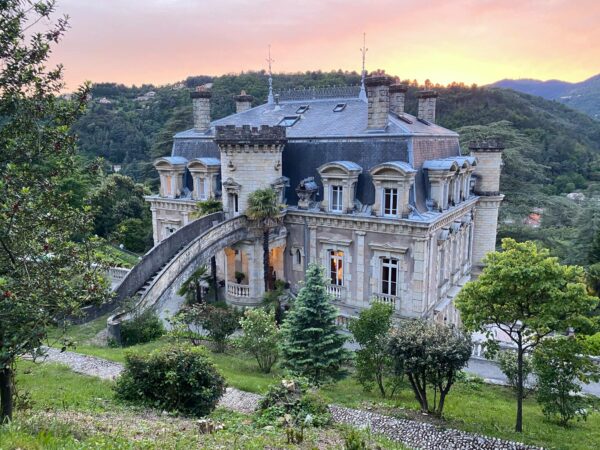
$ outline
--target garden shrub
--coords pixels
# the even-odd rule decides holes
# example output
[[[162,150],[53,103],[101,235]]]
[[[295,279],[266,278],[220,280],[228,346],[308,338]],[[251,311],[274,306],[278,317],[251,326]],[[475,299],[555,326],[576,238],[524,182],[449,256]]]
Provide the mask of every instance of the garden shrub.
[[[516,351],[510,350],[506,350],[498,353],[497,358],[501,370],[507,378],[509,386],[512,388],[515,393],[518,393],[518,364]],[[523,398],[525,398],[529,392],[533,390],[534,386],[529,383],[528,380],[533,371],[532,361],[530,356],[524,353],[523,358]]]
[[[261,309],[254,309],[245,311],[245,316],[240,322],[244,334],[239,338],[239,344],[240,348],[255,357],[262,373],[269,373],[277,360],[279,353],[279,341],[280,333],[271,314]]]
[[[149,354],[135,353],[127,353],[125,369],[117,382],[115,389],[118,398],[125,400],[144,404],[155,408],[197,416],[205,416],[214,410],[220,398],[225,392],[225,380],[210,360],[204,348],[185,345],[174,345],[156,350]]]
[[[303,426],[308,424],[318,427],[326,425],[331,422],[331,416],[326,402],[321,395],[309,387],[308,382],[303,379],[283,380],[277,384],[270,386],[269,391],[261,401],[257,413],[258,417],[257,422],[264,425],[276,423],[289,426]]]
[[[152,341],[161,337],[165,332],[162,322],[153,311],[149,310],[134,317],[132,320],[121,323],[121,342],[123,346],[129,346]]]

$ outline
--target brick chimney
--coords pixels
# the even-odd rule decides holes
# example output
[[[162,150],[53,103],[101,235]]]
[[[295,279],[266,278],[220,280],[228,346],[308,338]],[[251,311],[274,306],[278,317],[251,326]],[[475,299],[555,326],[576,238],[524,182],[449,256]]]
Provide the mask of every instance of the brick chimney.
[[[435,123],[436,115],[436,100],[438,96],[438,92],[427,90],[425,91],[420,91],[417,96],[418,96],[418,118],[425,120],[432,123]]]
[[[209,130],[211,121],[210,112],[210,104],[211,94],[210,90],[202,86],[200,86],[190,93],[190,96],[192,100],[194,126],[194,130],[202,132]]]
[[[390,112],[391,112],[397,115],[401,115],[404,113],[405,103],[405,95],[407,91],[407,86],[400,84],[394,84],[389,87],[390,99]]]
[[[390,89],[391,79],[385,75],[376,75],[365,78],[365,85],[367,90],[368,104],[368,121],[367,128],[371,130],[381,130],[386,128],[388,121],[388,115],[390,111]]]
[[[236,113],[240,113],[245,111],[251,108],[252,106],[253,96],[246,94],[245,90],[242,90],[240,94],[236,96],[235,95],[236,109]]]

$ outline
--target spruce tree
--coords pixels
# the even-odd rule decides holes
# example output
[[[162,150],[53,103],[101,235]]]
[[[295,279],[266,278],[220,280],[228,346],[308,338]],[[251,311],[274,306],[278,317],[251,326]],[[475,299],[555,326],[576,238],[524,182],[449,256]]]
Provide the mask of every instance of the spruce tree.
[[[343,377],[345,373],[343,365],[349,358],[349,352],[343,348],[346,339],[340,332],[335,320],[338,315],[337,309],[332,305],[330,297],[326,290],[323,269],[315,264],[310,264],[306,274],[305,286],[300,290],[292,310],[288,314],[282,326],[282,344],[283,366],[298,375],[306,377],[313,383],[318,385],[324,382]]]

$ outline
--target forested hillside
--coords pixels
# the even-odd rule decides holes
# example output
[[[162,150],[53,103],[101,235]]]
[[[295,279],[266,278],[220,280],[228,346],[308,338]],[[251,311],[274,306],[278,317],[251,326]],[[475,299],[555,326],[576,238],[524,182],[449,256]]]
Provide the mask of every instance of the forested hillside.
[[[583,264],[588,262],[587,249],[600,224],[600,123],[559,103],[505,89],[454,84],[446,87],[432,86],[440,92],[438,103],[438,121],[442,126],[461,132],[464,151],[468,140],[480,137],[501,137],[506,143],[502,184],[506,199],[501,212],[501,236],[509,235],[522,239],[536,239],[548,246],[564,261]],[[160,87],[127,87],[115,84],[98,84],[92,89],[93,98],[87,113],[77,124],[81,153],[87,157],[102,156],[108,163],[122,165],[122,173],[156,189],[156,177],[151,164],[153,159],[170,153],[173,133],[192,127],[192,115],[188,89],[208,82],[213,82],[212,118],[218,118],[234,112],[234,98],[242,89],[254,96],[256,105],[265,102],[267,94],[267,78],[265,72],[251,72],[238,75],[226,75],[212,78],[205,76],[191,77],[181,83]],[[360,82],[359,74],[339,72],[327,73],[277,74],[273,77],[275,90],[314,86],[355,85]],[[411,81],[407,99],[407,112],[416,113],[416,91],[420,88]],[[541,216],[541,223],[523,223],[533,211]],[[576,201],[568,199],[566,193],[581,192],[586,198]]]

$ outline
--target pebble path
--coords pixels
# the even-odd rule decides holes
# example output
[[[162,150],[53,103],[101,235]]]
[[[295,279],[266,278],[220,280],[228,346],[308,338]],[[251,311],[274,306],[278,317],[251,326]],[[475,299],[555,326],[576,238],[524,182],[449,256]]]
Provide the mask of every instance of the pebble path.
[[[395,418],[367,411],[347,408],[334,405],[330,405],[333,421],[337,423],[350,425],[359,428],[370,428],[372,432],[384,435],[411,448],[427,450],[538,450],[539,448],[518,443],[456,430],[440,428],[433,425],[412,420]],[[57,349],[47,348],[47,355],[45,361],[64,364],[68,366],[75,372],[110,380],[115,379],[123,370],[123,364],[91,356],[70,352],[61,352]],[[219,403],[220,407],[248,414],[253,412],[257,407],[262,396],[232,388],[228,388]]]

